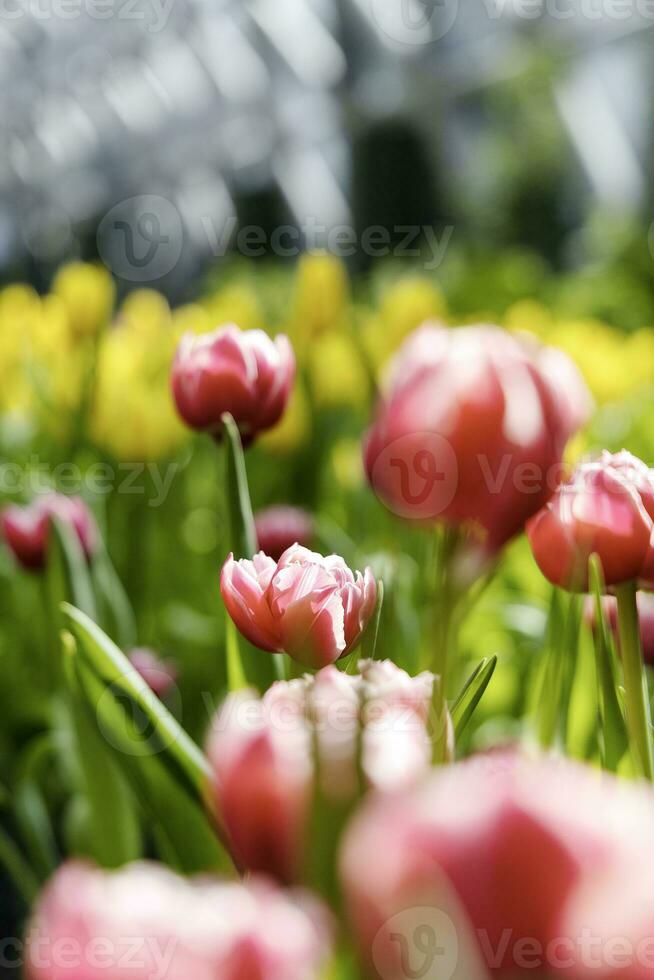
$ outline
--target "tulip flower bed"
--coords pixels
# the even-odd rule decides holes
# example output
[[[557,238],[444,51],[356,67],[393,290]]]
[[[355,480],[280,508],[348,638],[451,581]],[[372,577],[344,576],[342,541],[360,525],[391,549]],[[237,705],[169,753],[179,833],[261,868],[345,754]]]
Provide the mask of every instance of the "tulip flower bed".
[[[549,977],[654,979],[654,880],[646,859],[654,842],[654,762],[650,705],[654,656],[654,418],[654,331],[644,327],[629,335],[589,319],[571,321],[524,297],[487,318],[458,315],[435,283],[411,274],[352,287],[340,263],[317,254],[304,258],[293,277],[257,266],[174,311],[153,291],[134,292],[114,313],[112,282],[94,266],[66,267],[44,298],[16,285],[0,292],[2,494],[0,752],[0,968],[35,980],[284,980]]]

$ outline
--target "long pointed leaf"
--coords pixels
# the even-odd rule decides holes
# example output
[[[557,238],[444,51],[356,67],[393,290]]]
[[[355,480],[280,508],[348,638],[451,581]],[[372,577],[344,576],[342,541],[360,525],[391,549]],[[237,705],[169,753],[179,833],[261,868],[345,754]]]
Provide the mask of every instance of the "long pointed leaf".
[[[77,535],[69,525],[55,518],[52,521],[53,537],[58,544],[63,558],[67,583],[67,592],[60,600],[70,598],[73,603],[90,617],[94,619],[97,613],[95,599],[87,561]]]
[[[65,602],[62,608],[67,625],[78,641],[80,652],[106,686],[111,688],[114,694],[121,693],[131,700],[148,720],[163,752],[173,759],[195,793],[201,797],[210,774],[208,763],[201,751],[152,691],[120,650],[87,615]]]
[[[121,649],[129,649],[135,646],[137,635],[135,617],[130,601],[105,547],[102,543],[94,559],[91,570],[96,593],[102,604],[105,617],[108,621],[105,632],[111,632]]]
[[[102,866],[112,868],[137,859],[141,854],[139,825],[132,796],[113,755],[98,731],[93,712],[82,690],[74,638],[65,633],[68,638],[69,648],[64,661],[77,752],[82,780],[81,790],[87,802],[90,826],[91,856]]]
[[[212,822],[208,809],[201,798],[189,792],[186,785],[179,780],[176,768],[169,764],[169,759],[156,742],[144,753],[144,734],[139,720],[111,688],[107,688],[88,664],[81,661],[79,668],[80,680],[88,703],[92,706],[99,729],[122,769],[149,820],[148,826],[155,840],[159,857],[181,873],[218,871],[229,874],[235,870]]]
[[[476,708],[484,694],[491,680],[497,664],[497,657],[493,656],[489,659],[485,657],[468,679],[451,709],[451,714],[455,730],[455,736],[459,738],[469,722]]]

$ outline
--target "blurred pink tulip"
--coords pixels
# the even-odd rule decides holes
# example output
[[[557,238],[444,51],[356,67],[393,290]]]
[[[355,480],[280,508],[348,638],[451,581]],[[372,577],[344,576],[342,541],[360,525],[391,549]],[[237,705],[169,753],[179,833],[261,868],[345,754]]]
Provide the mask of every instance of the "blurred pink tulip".
[[[385,505],[399,516],[420,521],[441,521],[450,525],[474,525],[484,534],[486,551],[494,552],[523,528],[524,522],[545,503],[558,481],[565,442],[590,415],[591,398],[580,376],[563,353],[549,351],[492,326],[481,325],[451,329],[426,323],[410,336],[391,365],[386,392],[364,444],[364,461],[370,484]],[[561,390],[565,374],[565,398]]]
[[[87,558],[91,558],[96,548],[98,533],[94,517],[82,498],[75,496],[67,496],[53,492],[36,497],[28,506],[9,505],[3,510],[0,518],[4,537],[10,549],[19,563],[28,570],[40,570],[46,565],[49,532],[51,520],[55,518],[74,529]]]
[[[361,767],[367,784],[386,791],[410,785],[423,775],[432,758],[428,725],[434,675],[425,673],[413,678],[390,662],[360,662],[358,674],[349,675],[330,665],[311,677],[274,684],[261,699],[248,691],[230,695],[215,718],[208,741],[208,754],[213,768],[216,809],[226,829],[237,862],[246,868],[269,873],[286,882],[300,880],[307,846],[317,751],[322,791],[329,800],[345,802],[355,799],[359,791],[358,746],[362,749]]]
[[[607,587],[647,577],[652,559],[652,538],[654,534],[654,524],[645,503],[653,510],[654,487],[644,463],[624,451],[614,456],[606,452],[595,462],[583,464],[576,469],[569,481],[559,487],[545,507],[527,523],[527,532],[535,560],[543,573],[553,584],[575,591],[586,590],[588,586],[588,560],[593,553],[597,554],[601,562]]]
[[[171,375],[172,390],[180,416],[192,428],[220,435],[222,414],[230,412],[239,427],[244,443],[251,441],[258,433],[274,426],[280,420],[289,397],[295,374],[295,359],[289,340],[281,334],[273,341],[261,330],[241,331],[236,325],[230,324],[204,335],[186,334],[182,337],[174,359]]]
[[[128,655],[129,660],[157,697],[163,698],[176,682],[178,674],[175,664],[167,660],[163,660],[151,650],[146,648],[135,648]]]
[[[277,563],[261,551],[251,559],[234,560],[233,555],[228,556],[221,573],[220,588],[228,613],[242,634],[257,647],[269,651],[284,651],[295,660],[310,668],[320,668],[346,655],[355,647],[372,616],[376,601],[376,582],[369,568],[354,574],[338,555],[324,557],[299,545],[294,545],[285,551]]]
[[[490,972],[499,978],[549,974],[558,937],[564,936],[565,910],[579,888],[611,868],[619,867],[648,852],[654,842],[654,795],[650,788],[623,782],[571,761],[551,759],[531,760],[511,754],[492,754],[439,770],[408,794],[372,800],[356,815],[345,836],[341,854],[342,878],[351,918],[364,961],[370,965],[371,975],[393,980],[405,977],[402,959],[402,914],[413,909],[405,924],[413,931],[421,915],[427,928],[437,910],[458,909],[477,949]],[[628,889],[613,897],[617,907],[628,898]],[[404,941],[415,953],[415,936],[406,934]],[[592,928],[593,922],[587,918],[583,924]]]
[[[265,880],[254,879],[245,884],[208,879],[186,880],[156,864],[134,864],[110,873],[79,862],[69,862],[56,873],[39,900],[27,937],[26,963],[28,980],[255,980],[308,980],[319,977],[328,951],[329,918],[320,905],[309,896],[282,892]]]
[[[313,535],[313,517],[306,511],[298,507],[281,505],[272,507],[259,511],[255,516],[255,527],[259,549],[276,561],[280,559],[283,553],[295,543],[307,547],[311,542]]]
[[[561,964],[561,974],[571,980],[654,980],[654,890],[650,864],[642,858],[615,866],[587,881],[576,893],[566,908],[560,934],[566,938],[565,959]]]

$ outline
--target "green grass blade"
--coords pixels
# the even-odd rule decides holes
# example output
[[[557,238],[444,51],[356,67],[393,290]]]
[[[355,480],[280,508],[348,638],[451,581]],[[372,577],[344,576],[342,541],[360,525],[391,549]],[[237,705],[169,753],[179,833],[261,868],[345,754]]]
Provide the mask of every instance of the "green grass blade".
[[[468,724],[476,708],[484,694],[491,680],[497,664],[497,657],[494,656],[483,660],[468,679],[459,695],[451,708],[451,714],[457,740]]]

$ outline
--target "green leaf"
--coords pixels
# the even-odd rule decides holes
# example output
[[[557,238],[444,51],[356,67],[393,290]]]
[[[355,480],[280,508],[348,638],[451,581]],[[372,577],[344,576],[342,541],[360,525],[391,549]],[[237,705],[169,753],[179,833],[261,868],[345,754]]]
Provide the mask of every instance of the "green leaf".
[[[136,645],[137,633],[134,612],[126,592],[105,547],[103,542],[94,557],[91,570],[96,594],[103,607],[103,623],[105,630],[115,637],[118,644],[122,649],[131,649]]]
[[[603,768],[615,772],[628,747],[628,739],[624,716],[620,707],[617,686],[617,676],[611,630],[607,620],[603,600],[605,589],[602,566],[597,556],[592,555],[589,564],[589,580],[594,603],[595,615],[595,625],[593,633],[598,691],[598,698],[600,729],[600,749]]]
[[[60,596],[59,601],[70,598],[74,604],[91,618],[95,618],[97,614],[94,594],[87,560],[76,532],[66,523],[59,520],[55,517],[51,523],[55,544],[54,555],[50,554],[50,561],[56,563],[58,554],[62,558],[66,587],[66,592]]]
[[[456,737],[459,738],[469,722],[476,708],[484,694],[491,680],[497,664],[497,655],[482,661],[469,677],[451,709],[451,714]]]
[[[221,416],[225,435],[226,453],[228,506],[230,518],[230,545],[235,558],[252,558],[258,549],[255,527],[248,485],[246,468],[241,439],[238,428],[233,418],[228,412]]]
[[[152,728],[153,734],[168,756],[173,760],[193,791],[201,796],[210,775],[208,762],[200,750],[158,698],[153,693],[127,658],[106,634],[86,614],[64,602],[62,609],[68,627],[78,641],[80,653],[102,681],[116,696],[122,694],[132,701],[142,713]]]
[[[207,759],[165,707],[156,697],[114,643],[79,610],[64,604],[64,615],[78,641],[80,682],[105,741],[125,773],[149,818],[151,828],[161,846],[160,857],[171,861],[178,870],[189,872],[208,870],[233,871],[233,866],[219,837],[220,829],[213,826],[206,797],[210,786],[211,770]]]
[[[550,749],[559,737],[565,744],[571,695],[578,658],[582,603],[580,595],[574,593],[567,595],[553,588],[544,653],[544,662],[538,706],[538,732],[541,745]]]
[[[64,634],[68,639],[64,664],[69,694],[69,701],[82,780],[81,789],[88,805],[92,857],[102,866],[113,868],[137,859],[141,854],[140,831],[133,798],[114,757],[98,731],[93,708],[84,695],[74,641],[70,634]]]
[[[217,872],[233,874],[233,865],[221,842],[201,796],[189,792],[188,784],[180,780],[177,766],[171,763],[170,757],[154,737],[151,729],[144,729],[142,716],[113,689],[107,687],[89,665],[81,661],[79,667],[80,680],[87,702],[93,706],[96,723],[105,741],[128,780],[148,819],[148,828],[152,834],[159,858],[181,873]]]

